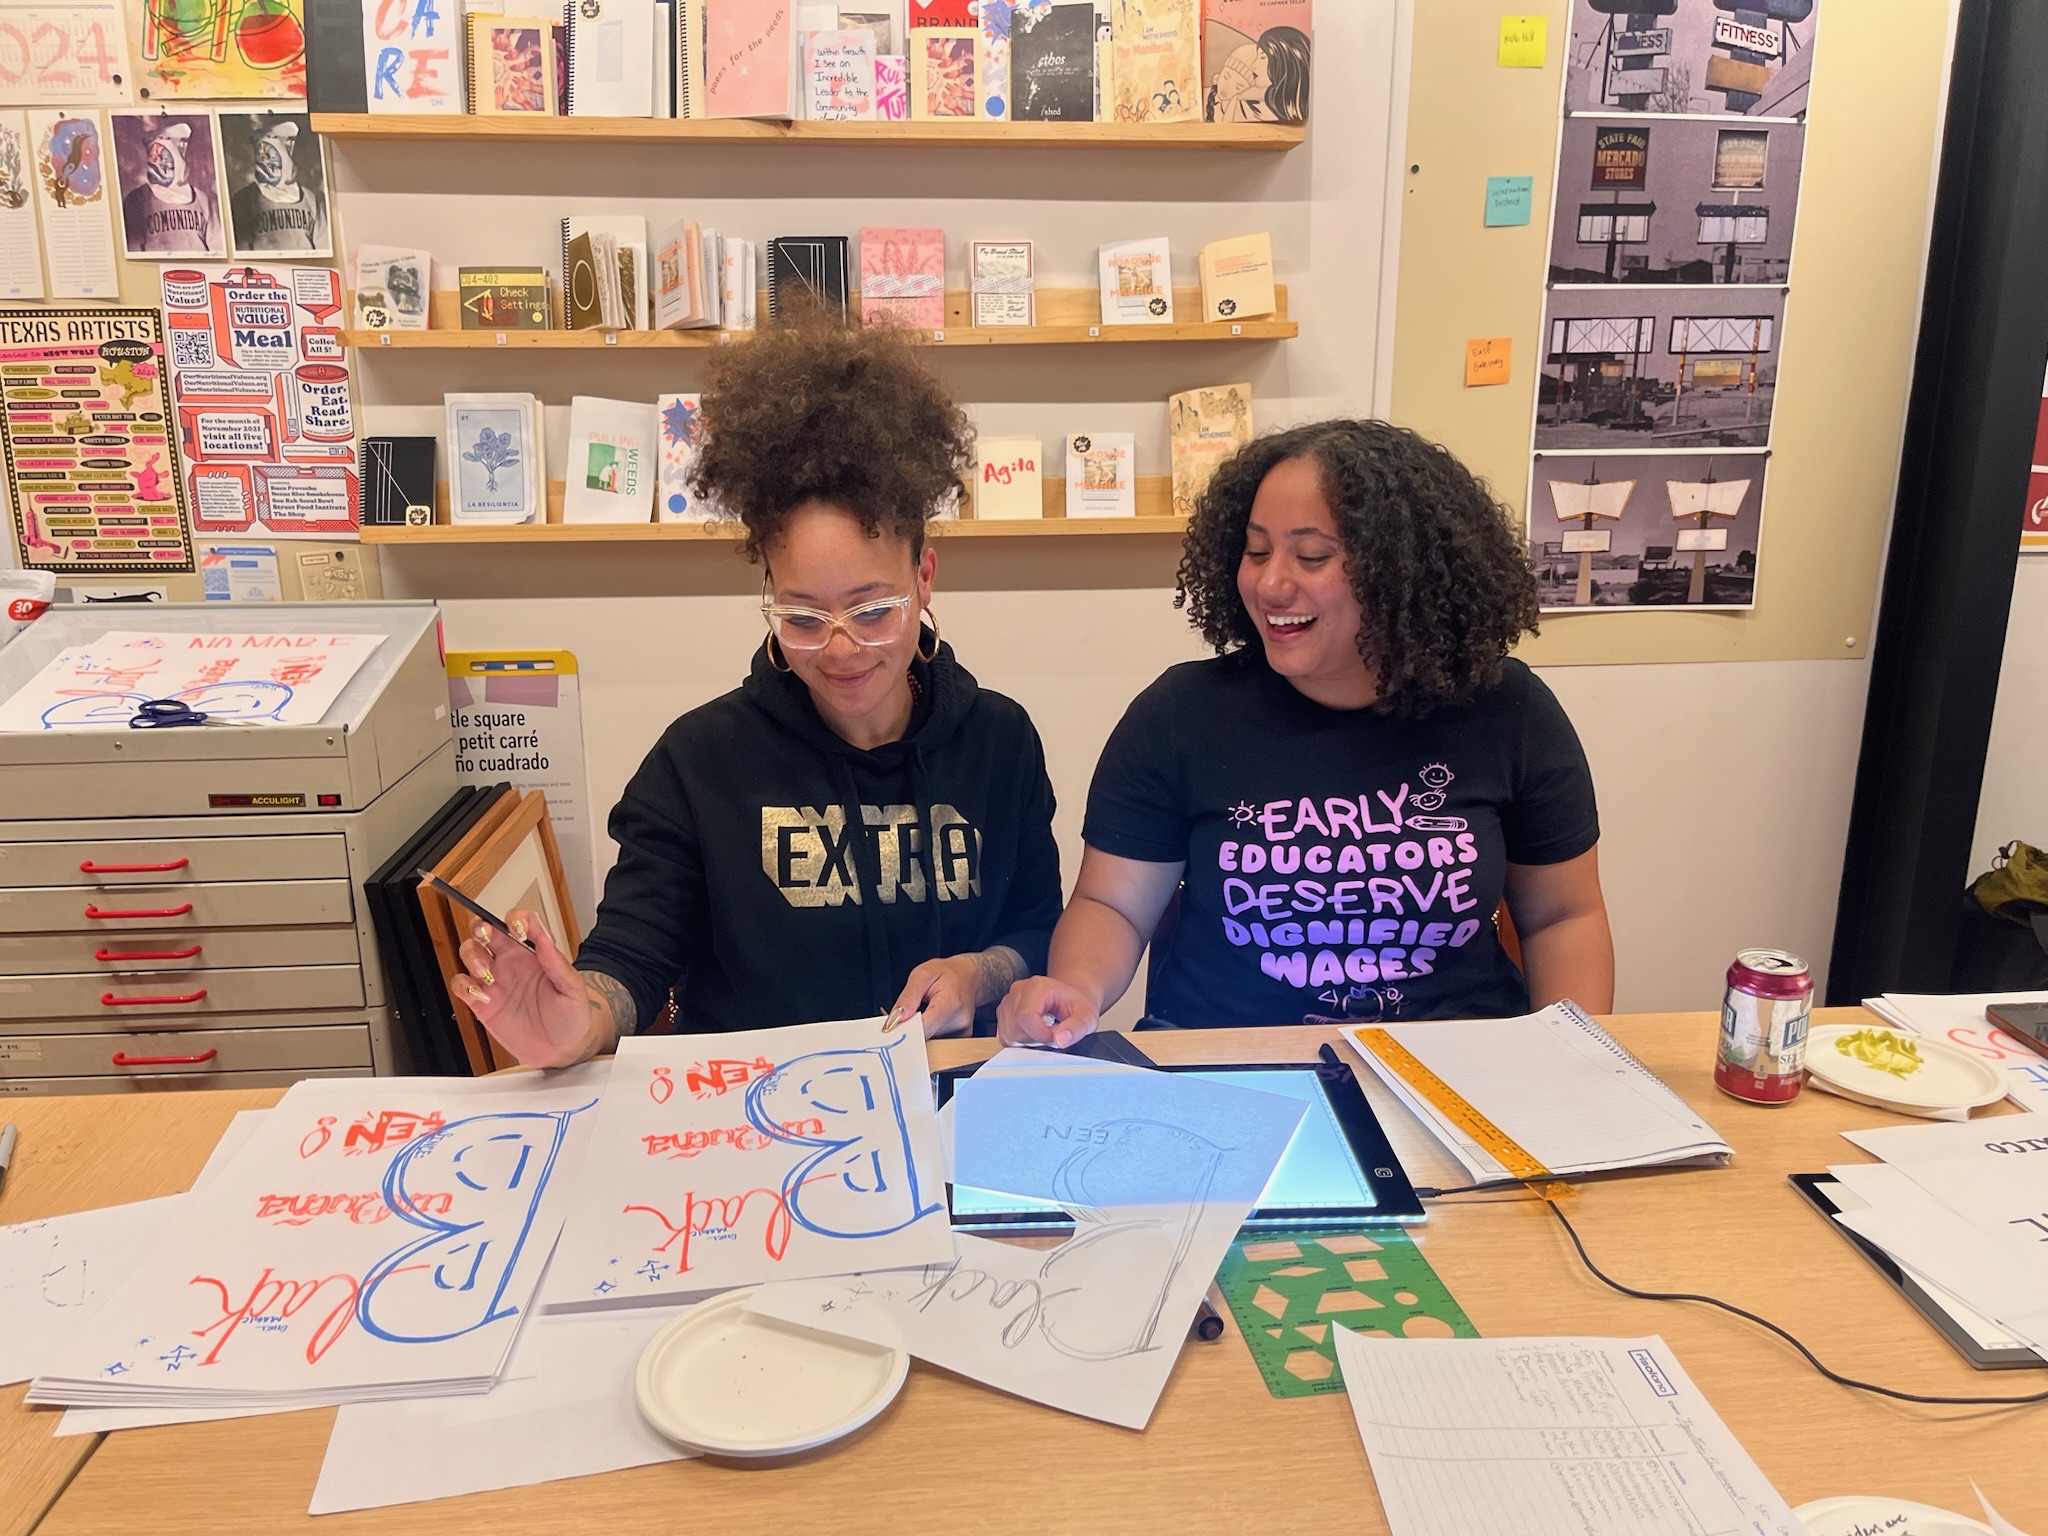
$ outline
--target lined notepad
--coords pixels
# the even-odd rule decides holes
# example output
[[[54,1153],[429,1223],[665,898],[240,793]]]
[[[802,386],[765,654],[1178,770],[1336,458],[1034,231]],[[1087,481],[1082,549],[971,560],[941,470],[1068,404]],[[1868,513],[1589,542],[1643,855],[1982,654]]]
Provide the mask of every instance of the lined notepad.
[[[1568,1175],[1642,1166],[1725,1161],[1733,1151],[1704,1120],[1585,1013],[1567,1001],[1519,1018],[1355,1027],[1344,1031],[1346,1041],[1455,1155],[1476,1182],[1505,1178],[1509,1171],[1438,1106],[1360,1043],[1366,1029],[1381,1028],[1439,1079],[1551,1172]]]
[[[1659,1338],[1372,1339],[1339,1327],[1334,1340],[1346,1388],[1392,1536],[1696,1536],[1798,1536],[1805,1529]]]

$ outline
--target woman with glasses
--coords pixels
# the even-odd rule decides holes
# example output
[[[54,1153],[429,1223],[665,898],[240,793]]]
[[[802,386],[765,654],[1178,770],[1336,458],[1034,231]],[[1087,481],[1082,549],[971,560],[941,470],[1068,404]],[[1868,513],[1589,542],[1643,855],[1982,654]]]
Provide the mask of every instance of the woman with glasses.
[[[921,1016],[927,1035],[961,1032],[992,1011],[1014,980],[1041,969],[1062,901],[1051,792],[1038,734],[1020,705],[980,688],[941,638],[931,603],[937,553],[927,545],[927,521],[952,503],[973,453],[971,425],[895,334],[805,322],[721,351],[703,403],[695,487],[744,528],[743,551],[763,565],[765,637],[743,686],[675,720],[645,759],[609,820],[619,851],[592,931],[571,965],[527,913],[511,917],[537,954],[474,928],[454,985],[494,1036],[526,1063],[561,1066],[600,1053],[659,1016],[673,989],[682,1030],[736,1030],[875,1015]]]

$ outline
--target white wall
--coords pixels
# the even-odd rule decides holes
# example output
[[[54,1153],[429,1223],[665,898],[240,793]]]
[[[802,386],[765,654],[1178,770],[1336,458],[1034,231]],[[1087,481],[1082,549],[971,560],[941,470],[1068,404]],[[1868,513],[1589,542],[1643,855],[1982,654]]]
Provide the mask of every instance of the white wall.
[[[1993,727],[1980,797],[1970,869],[1972,879],[1987,870],[1997,849],[2015,837],[2048,850],[2048,555],[2028,554],[2019,557]]]
[[[1200,240],[1269,227],[1303,336],[1275,346],[929,353],[984,429],[1056,437],[1086,424],[1141,432],[1140,471],[1165,471],[1162,397],[1183,387],[1250,378],[1262,427],[1371,408],[1388,398],[1381,265],[1393,248],[1380,213],[1403,194],[1387,174],[1390,126],[1407,120],[1392,68],[1401,48],[1392,0],[1332,0],[1318,17],[1319,96],[1309,144],[1285,156],[1083,152],[1035,155],[560,146],[335,146],[345,240],[430,246],[444,264],[554,261],[554,221],[568,209],[638,207],[657,223],[686,212],[751,237],[926,220],[945,226],[954,261],[965,238],[1027,234],[1039,241],[1042,285],[1083,286],[1098,242],[1166,232],[1185,283]],[[1605,880],[1620,950],[1619,1006],[1643,1010],[1715,1007],[1726,963],[1744,944],[1781,944],[1825,969],[1867,676],[1861,660],[1545,668],[1588,747],[1602,801]],[[580,657],[592,806],[606,808],[668,720],[736,684],[759,637],[758,574],[718,547],[676,545],[384,550],[388,592],[443,601],[450,648],[564,646]],[[1071,882],[1088,779],[1102,742],[1129,700],[1168,664],[1200,653],[1170,598],[1177,549],[1155,540],[942,541],[937,607],[947,635],[983,683],[1021,700],[1040,725],[1060,806],[1056,827]],[[360,353],[366,431],[437,431],[442,390],[529,388],[553,404],[556,452],[571,393],[646,398],[699,377],[689,354]],[[1896,442],[1880,427],[1869,451],[1890,457]],[[613,853],[598,829],[600,873]]]

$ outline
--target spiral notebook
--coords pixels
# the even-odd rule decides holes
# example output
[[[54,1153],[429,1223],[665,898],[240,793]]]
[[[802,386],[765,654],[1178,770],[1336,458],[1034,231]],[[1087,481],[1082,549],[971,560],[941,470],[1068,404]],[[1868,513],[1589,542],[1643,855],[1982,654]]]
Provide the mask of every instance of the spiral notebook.
[[[1459,1118],[1440,1107],[1441,1091],[1416,1072],[1401,1073],[1360,1042],[1366,1032],[1381,1029],[1414,1061],[1551,1172],[1565,1176],[1644,1166],[1723,1163],[1733,1151],[1690,1106],[1573,1003],[1564,1002],[1518,1018],[1352,1027],[1342,1032],[1347,1043],[1429,1128],[1478,1183],[1507,1178],[1509,1170],[1471,1135]]]

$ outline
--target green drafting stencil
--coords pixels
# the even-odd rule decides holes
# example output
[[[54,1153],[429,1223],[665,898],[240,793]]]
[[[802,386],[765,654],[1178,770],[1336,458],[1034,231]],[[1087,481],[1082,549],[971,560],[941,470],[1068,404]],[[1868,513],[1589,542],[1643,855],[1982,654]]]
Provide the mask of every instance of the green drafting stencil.
[[[1268,1233],[1233,1243],[1218,1272],[1217,1282],[1272,1396],[1286,1398],[1343,1391],[1343,1381],[1336,1360],[1332,1324],[1339,1323],[1357,1332],[1398,1337],[1479,1337],[1478,1332],[1405,1232],[1381,1231],[1374,1234]]]

